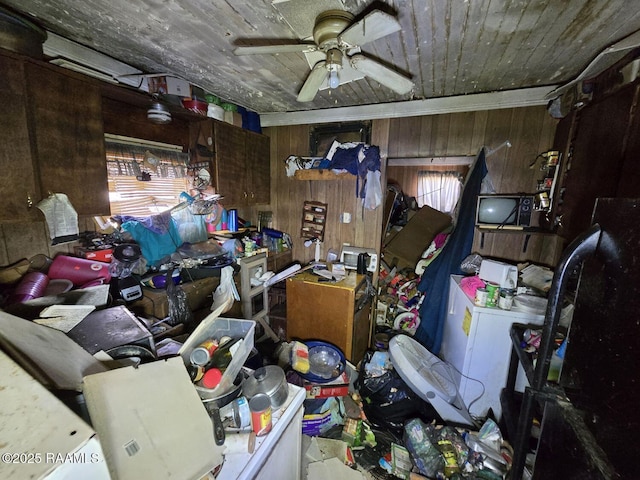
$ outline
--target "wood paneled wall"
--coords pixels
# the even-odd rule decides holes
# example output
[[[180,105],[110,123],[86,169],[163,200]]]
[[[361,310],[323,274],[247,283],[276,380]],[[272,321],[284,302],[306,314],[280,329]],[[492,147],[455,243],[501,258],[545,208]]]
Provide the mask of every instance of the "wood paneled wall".
[[[487,152],[498,149],[487,157],[489,176],[497,193],[535,193],[537,181],[542,177],[541,171],[528,168],[538,154],[552,148],[557,121],[550,117],[544,106],[405,118],[391,120],[388,150],[390,158],[437,157],[476,155],[484,145]],[[528,235],[521,233],[488,233],[483,236],[476,229],[473,250],[484,257],[499,258],[512,261],[531,261],[548,265],[555,265],[563,248],[562,241],[554,235]],[[408,193],[415,191],[413,176],[416,172],[415,167],[388,167],[387,176],[400,182],[408,180],[413,183],[405,187]],[[503,146],[506,141],[510,142],[511,148]]]
[[[273,211],[273,228],[289,233],[293,241],[293,258],[303,263],[314,260],[315,246],[305,247],[300,234],[303,203],[307,200],[328,203],[324,242],[321,246],[321,257],[325,258],[330,248],[339,253],[344,243],[379,249],[381,236],[382,207],[372,211],[363,208],[361,200],[356,197],[356,177],[341,180],[321,181],[299,180],[286,176],[285,161],[290,155],[309,156],[309,125],[267,128],[264,133],[271,137],[271,203],[268,209]],[[372,134],[372,144],[380,146],[382,156],[386,158],[386,141],[388,129],[388,121],[374,123]],[[347,224],[340,222],[340,215],[345,212],[351,214],[353,220]]]
[[[457,156],[475,156],[484,145],[489,152],[509,140],[511,148],[503,147],[486,158],[491,180],[497,193],[534,192],[541,172],[528,167],[540,152],[551,149],[557,122],[549,116],[545,107],[531,107],[379,120],[373,121],[372,144],[380,146],[383,162],[383,182],[389,177],[401,182],[404,177],[403,167],[386,168],[386,158],[403,158]],[[272,204],[263,208],[273,210],[274,228],[288,232],[294,240],[293,258],[304,263],[313,259],[314,248],[305,248],[300,234],[302,204],[306,200],[315,200],[328,203],[328,217],[322,253],[323,258],[330,247],[338,252],[343,243],[379,248],[382,220],[382,209],[364,211],[355,195],[355,180],[325,181],[300,181],[286,177],[284,160],[290,155],[308,156],[309,125],[266,128],[264,133],[271,137],[271,172]],[[481,246],[481,236],[476,232],[473,250],[484,256],[514,261],[528,260],[553,266],[559,257],[562,247],[561,241],[552,235],[533,235],[529,237],[521,233],[486,234]],[[339,217],[342,212],[352,213],[352,224],[340,224]]]
[[[528,168],[537,154],[551,148],[556,124],[544,107],[523,108],[379,120],[373,122],[371,143],[379,146],[383,160],[382,182],[385,186],[387,177],[386,158],[475,155],[483,145],[490,151],[509,139],[512,145],[511,149],[504,148],[489,156],[487,162],[493,183],[498,193],[533,192],[540,172]],[[293,259],[303,262],[313,260],[314,247],[306,248],[300,234],[303,201],[314,200],[328,203],[328,210],[325,239],[320,256],[325,257],[329,249],[339,252],[343,243],[374,248],[380,247],[382,216],[382,207],[372,211],[363,209],[361,201],[356,197],[356,179],[333,181],[300,181],[286,176],[284,161],[290,155],[308,156],[309,152],[309,125],[265,128],[264,133],[271,137],[271,204],[242,209],[239,214],[255,223],[259,210],[271,210],[273,214],[273,227],[290,234],[294,242]],[[477,233],[473,249],[484,256],[518,261],[529,260],[554,265],[563,246],[555,236],[535,235],[528,239],[527,247],[524,252],[525,234],[485,234],[484,245],[480,247],[480,237]],[[49,246],[44,224],[27,224],[22,228],[16,225],[0,230],[0,264],[6,264],[39,253],[55,254]],[[339,219],[342,212],[352,213],[352,222],[347,224],[340,223]],[[394,177],[399,176],[399,172],[393,169]],[[17,248],[28,243],[30,248]],[[32,240],[24,243],[25,236]]]

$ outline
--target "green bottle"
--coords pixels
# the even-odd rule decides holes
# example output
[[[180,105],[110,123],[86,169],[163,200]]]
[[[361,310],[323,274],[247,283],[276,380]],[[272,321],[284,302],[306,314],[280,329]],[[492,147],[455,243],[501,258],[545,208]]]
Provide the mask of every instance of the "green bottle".
[[[211,358],[206,367],[207,370],[214,367],[224,371],[230,364],[233,358],[233,353],[236,351],[237,347],[233,348],[242,339],[238,338],[233,339],[229,339],[223,343],[222,342],[213,353]]]

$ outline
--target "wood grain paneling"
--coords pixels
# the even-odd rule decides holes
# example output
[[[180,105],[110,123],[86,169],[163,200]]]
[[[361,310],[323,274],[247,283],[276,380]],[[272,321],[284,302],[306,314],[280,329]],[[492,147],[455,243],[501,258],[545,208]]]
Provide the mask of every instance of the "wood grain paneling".
[[[402,133],[395,139],[391,137],[389,149],[395,152],[404,152],[409,156],[459,156],[476,154],[482,146],[486,147],[489,176],[497,193],[533,193],[540,172],[528,167],[540,152],[551,149],[557,121],[551,118],[544,107],[530,107],[528,108],[495,110],[414,118],[422,124],[420,141],[411,148],[410,139]],[[514,261],[528,260],[552,266],[557,262],[563,246],[553,235],[531,235],[528,240],[524,233],[492,233],[485,236],[482,248],[479,233],[476,232],[473,249],[484,256]],[[415,195],[415,176],[418,170],[413,167],[388,167],[387,175],[401,183],[406,194]],[[405,119],[401,128],[393,125],[396,121],[392,120],[391,131],[408,132],[410,128]],[[393,142],[404,142],[402,147],[396,146]],[[511,148],[503,146],[506,141],[510,142]],[[431,151],[425,149],[426,144],[430,146]],[[411,182],[405,189],[405,181]]]
[[[551,148],[556,124],[544,107],[521,108],[380,120],[373,120],[371,143],[380,147],[382,158],[476,155],[484,145],[489,152],[509,140],[513,147],[500,149],[486,158],[492,182],[498,193],[533,192],[539,172],[529,169],[529,164],[541,152]],[[344,242],[378,249],[382,226],[382,207],[372,211],[364,210],[355,195],[355,181],[301,181],[286,177],[283,161],[290,155],[308,156],[308,126],[287,126],[265,128],[265,133],[271,137],[272,210],[274,214],[274,228],[290,233],[294,241],[293,258],[304,263],[313,259],[314,248],[305,248],[299,235],[302,205],[305,200],[314,200],[328,203],[326,232],[322,252],[323,258],[331,247],[338,252]],[[522,252],[525,238],[521,233],[487,235],[481,254],[507,260],[520,261],[525,259],[552,265],[559,255],[559,244],[549,235],[534,235],[529,239],[526,251]],[[385,185],[388,178],[398,181],[404,187],[404,181],[412,181],[415,171],[413,167],[387,167],[383,160],[382,178]],[[351,212],[353,221],[349,224],[340,224],[339,219],[341,212]],[[412,192],[414,187],[408,186],[407,193]],[[473,248],[480,248],[478,239]]]

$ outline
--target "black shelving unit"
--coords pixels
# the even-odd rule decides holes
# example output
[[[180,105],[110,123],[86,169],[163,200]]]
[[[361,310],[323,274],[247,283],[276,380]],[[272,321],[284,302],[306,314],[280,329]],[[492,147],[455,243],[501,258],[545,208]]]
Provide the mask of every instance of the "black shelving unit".
[[[501,395],[501,404],[503,412],[503,423],[513,444],[514,454],[509,480],[520,480],[523,474],[526,458],[531,449],[533,419],[538,413],[543,419],[548,405],[565,406],[570,403],[562,388],[555,384],[547,381],[552,356],[554,352],[556,334],[558,329],[562,303],[568,278],[573,269],[594,253],[600,239],[601,230],[598,225],[594,225],[575,240],[564,252],[555,273],[549,293],[545,321],[542,327],[542,335],[535,366],[531,355],[521,348],[522,335],[529,325],[514,324],[510,331],[512,349],[507,384]],[[517,394],[515,387],[518,365],[522,365],[529,383],[523,394]],[[581,425],[570,425],[571,431],[584,431]],[[579,412],[572,416],[567,416],[567,420],[581,419]],[[540,435],[545,435],[541,428]],[[601,463],[606,465],[606,458]]]

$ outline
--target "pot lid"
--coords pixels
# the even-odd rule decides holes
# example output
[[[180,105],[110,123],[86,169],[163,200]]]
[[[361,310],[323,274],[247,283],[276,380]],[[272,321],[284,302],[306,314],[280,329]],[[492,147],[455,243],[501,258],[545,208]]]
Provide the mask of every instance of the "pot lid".
[[[245,380],[242,387],[243,393],[246,397],[250,398],[260,393],[266,394],[273,398],[284,385],[286,386],[286,380],[284,370],[280,367],[276,365],[269,365],[256,369],[255,372],[250,377]]]

